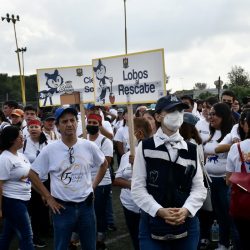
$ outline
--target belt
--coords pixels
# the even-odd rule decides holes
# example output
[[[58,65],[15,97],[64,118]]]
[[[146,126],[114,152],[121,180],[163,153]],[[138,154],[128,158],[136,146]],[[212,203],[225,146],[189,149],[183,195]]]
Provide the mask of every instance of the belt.
[[[91,192],[84,201],[79,202],[65,201],[57,198],[53,198],[59,203],[64,204],[68,206],[78,206],[83,204],[87,204],[88,205],[92,203],[93,199],[93,192]]]

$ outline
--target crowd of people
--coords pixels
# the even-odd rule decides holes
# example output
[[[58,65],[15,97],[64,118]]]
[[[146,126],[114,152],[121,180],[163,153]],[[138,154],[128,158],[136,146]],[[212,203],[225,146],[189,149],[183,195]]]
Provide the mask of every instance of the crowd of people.
[[[117,186],[121,188],[120,198],[125,220],[134,250],[197,249],[211,249],[211,246],[219,250],[234,249],[249,249],[247,235],[250,217],[236,217],[230,212],[231,186],[230,178],[233,172],[241,172],[243,162],[247,173],[250,173],[250,103],[240,104],[232,91],[227,90],[222,93],[219,101],[215,96],[202,100],[193,100],[189,95],[179,98],[174,95],[168,95],[161,98],[154,104],[135,107],[133,118],[136,147],[135,154],[131,154],[128,121],[129,117],[126,106],[114,106],[108,107],[85,104],[87,139],[83,138],[81,116],[78,105],[41,109],[30,106],[21,107],[14,101],[6,101],[0,111],[0,218],[2,225],[0,236],[0,250],[8,250],[15,235],[19,241],[19,249],[27,250],[46,247],[47,243],[42,238],[43,233],[53,229],[54,249],[59,250],[77,249],[79,243],[82,249],[93,250],[108,249],[105,243],[107,229],[116,230],[113,207],[112,187]],[[211,227],[216,220],[219,224],[218,243],[211,242]]]

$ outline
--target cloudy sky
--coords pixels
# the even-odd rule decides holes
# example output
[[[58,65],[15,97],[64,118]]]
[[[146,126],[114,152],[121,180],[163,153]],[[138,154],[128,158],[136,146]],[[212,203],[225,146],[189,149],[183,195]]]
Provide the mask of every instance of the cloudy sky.
[[[213,82],[220,76],[223,81],[227,82],[227,74],[235,64],[242,67],[250,72],[250,0],[244,0],[127,0],[128,52],[134,52],[161,48],[165,48],[165,58],[166,72],[170,77],[169,89],[176,90],[192,88],[195,82],[204,82],[213,87]],[[124,53],[124,17],[123,0],[41,0],[37,1],[27,0],[0,0],[0,15],[5,17],[6,13],[19,14],[21,20],[16,24],[19,47],[28,47],[25,56],[25,74],[35,74],[37,68],[68,66],[91,64],[91,59]],[[15,50],[14,33],[12,23],[0,22],[0,73],[18,74],[18,68]]]

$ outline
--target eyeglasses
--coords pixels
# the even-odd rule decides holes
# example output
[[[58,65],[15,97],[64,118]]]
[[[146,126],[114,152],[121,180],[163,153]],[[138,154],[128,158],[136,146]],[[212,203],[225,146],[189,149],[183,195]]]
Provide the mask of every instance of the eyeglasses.
[[[207,115],[212,116],[216,116],[216,113],[215,112],[211,112]]]
[[[75,157],[73,156],[74,152],[74,148],[72,146],[71,149],[70,147],[68,151],[69,153],[69,160],[70,164],[73,164],[75,161]]]

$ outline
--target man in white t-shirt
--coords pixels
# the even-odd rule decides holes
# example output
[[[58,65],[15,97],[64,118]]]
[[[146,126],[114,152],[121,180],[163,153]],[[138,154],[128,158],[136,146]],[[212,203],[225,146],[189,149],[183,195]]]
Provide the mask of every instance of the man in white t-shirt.
[[[93,198],[93,189],[95,189],[104,176],[108,166],[107,162],[103,154],[95,144],[83,139],[77,138],[76,132],[77,126],[77,111],[72,108],[58,108],[55,113],[56,123],[58,130],[61,135],[61,139],[49,144],[42,151],[33,163],[29,176],[34,186],[44,197],[53,212],[54,238],[55,249],[67,250],[69,245],[72,232],[76,229],[79,234],[81,244],[84,245],[84,249],[91,250],[96,250],[96,231]],[[45,179],[48,174],[50,174],[50,182],[51,194],[45,187],[39,179]],[[99,166],[96,176],[93,182],[91,176],[91,169]]]

